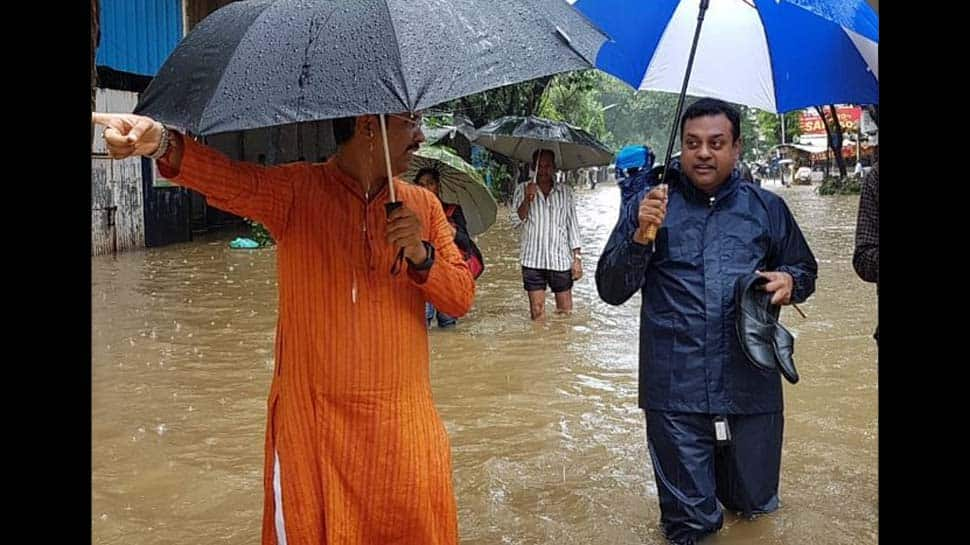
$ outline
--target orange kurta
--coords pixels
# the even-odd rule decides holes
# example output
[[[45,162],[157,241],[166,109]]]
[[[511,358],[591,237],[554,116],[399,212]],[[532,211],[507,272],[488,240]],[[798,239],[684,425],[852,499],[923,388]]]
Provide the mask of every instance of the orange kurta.
[[[435,265],[421,277],[406,268],[396,276],[389,274],[396,253],[385,240],[387,186],[367,202],[357,182],[340,171],[332,161],[322,164],[301,163],[272,167],[232,161],[186,137],[181,172],[172,180],[206,195],[211,205],[262,222],[277,240],[279,287],[279,319],[277,328],[275,374],[269,394],[264,473],[263,545],[277,545],[274,522],[273,469],[274,451],[279,455],[283,510],[288,545],[456,545],[458,538],[449,441],[433,402],[429,376],[429,347],[424,315],[425,300],[449,315],[461,316],[471,307],[475,284],[453,240],[453,232],[436,197],[424,189],[395,180],[396,196],[419,216],[424,226],[423,238],[436,247]]]

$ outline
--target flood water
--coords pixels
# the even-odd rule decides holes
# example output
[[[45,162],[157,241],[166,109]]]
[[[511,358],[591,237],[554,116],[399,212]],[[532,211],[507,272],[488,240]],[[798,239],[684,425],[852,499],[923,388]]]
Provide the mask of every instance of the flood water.
[[[432,381],[436,402],[451,438],[462,545],[616,544],[621,545],[662,544],[656,488],[646,446],[643,413],[637,406],[638,294],[620,308],[599,301],[594,281],[595,263],[617,218],[619,193],[614,183],[577,191],[586,273],[574,288],[574,314],[555,315],[550,295],[545,323],[531,323],[518,262],[518,245],[503,207],[495,226],[478,239],[486,261],[473,310],[452,329],[430,331]],[[92,374],[93,386],[92,539],[97,545],[259,544],[262,504],[262,463],[266,400],[272,373],[276,309],[275,250],[232,251],[226,243],[239,233],[221,233],[188,243],[92,259]],[[809,187],[769,187],[787,200],[819,262],[817,292],[802,307],[807,319],[786,306],[781,319],[794,334],[800,383],[785,386],[785,431],[779,512],[750,521],[727,515],[724,529],[704,544],[851,545],[878,541],[877,350],[871,335],[876,323],[876,288],[856,278],[851,262],[858,196],[820,197]]]

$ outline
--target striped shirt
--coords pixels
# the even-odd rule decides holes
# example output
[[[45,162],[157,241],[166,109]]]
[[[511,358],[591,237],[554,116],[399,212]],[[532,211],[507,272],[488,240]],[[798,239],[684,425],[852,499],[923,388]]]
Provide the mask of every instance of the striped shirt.
[[[519,218],[517,210],[525,197],[526,182],[518,185],[515,190],[510,218],[514,228],[521,229],[520,263],[525,267],[558,271],[570,270],[573,262],[572,250],[581,248],[581,243],[572,189],[564,183],[555,182],[547,198],[540,189],[530,206],[525,221]]]

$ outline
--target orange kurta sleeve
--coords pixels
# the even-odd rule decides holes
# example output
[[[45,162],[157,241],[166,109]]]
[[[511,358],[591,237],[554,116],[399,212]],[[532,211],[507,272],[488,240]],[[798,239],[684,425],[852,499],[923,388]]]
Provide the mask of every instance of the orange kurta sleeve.
[[[188,136],[182,136],[183,154],[179,170],[175,171],[162,162],[158,163],[160,173],[177,184],[197,191],[207,197],[207,202],[214,207],[255,220],[265,225],[278,241],[284,236],[293,202],[295,182],[308,176],[309,166],[304,163],[295,163],[271,167],[245,162],[234,161],[213,149],[198,143]]]

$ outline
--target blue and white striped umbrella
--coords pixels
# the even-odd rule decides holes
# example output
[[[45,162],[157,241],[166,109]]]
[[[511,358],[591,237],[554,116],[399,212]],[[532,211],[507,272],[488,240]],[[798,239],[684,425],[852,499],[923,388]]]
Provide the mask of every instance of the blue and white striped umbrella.
[[[784,112],[820,104],[878,104],[878,16],[864,0],[711,0],[704,19],[687,90],[687,95],[712,97],[773,112]],[[680,93],[697,22],[700,0],[577,0],[573,6],[611,37],[597,52],[596,67],[617,77],[637,89]]]

